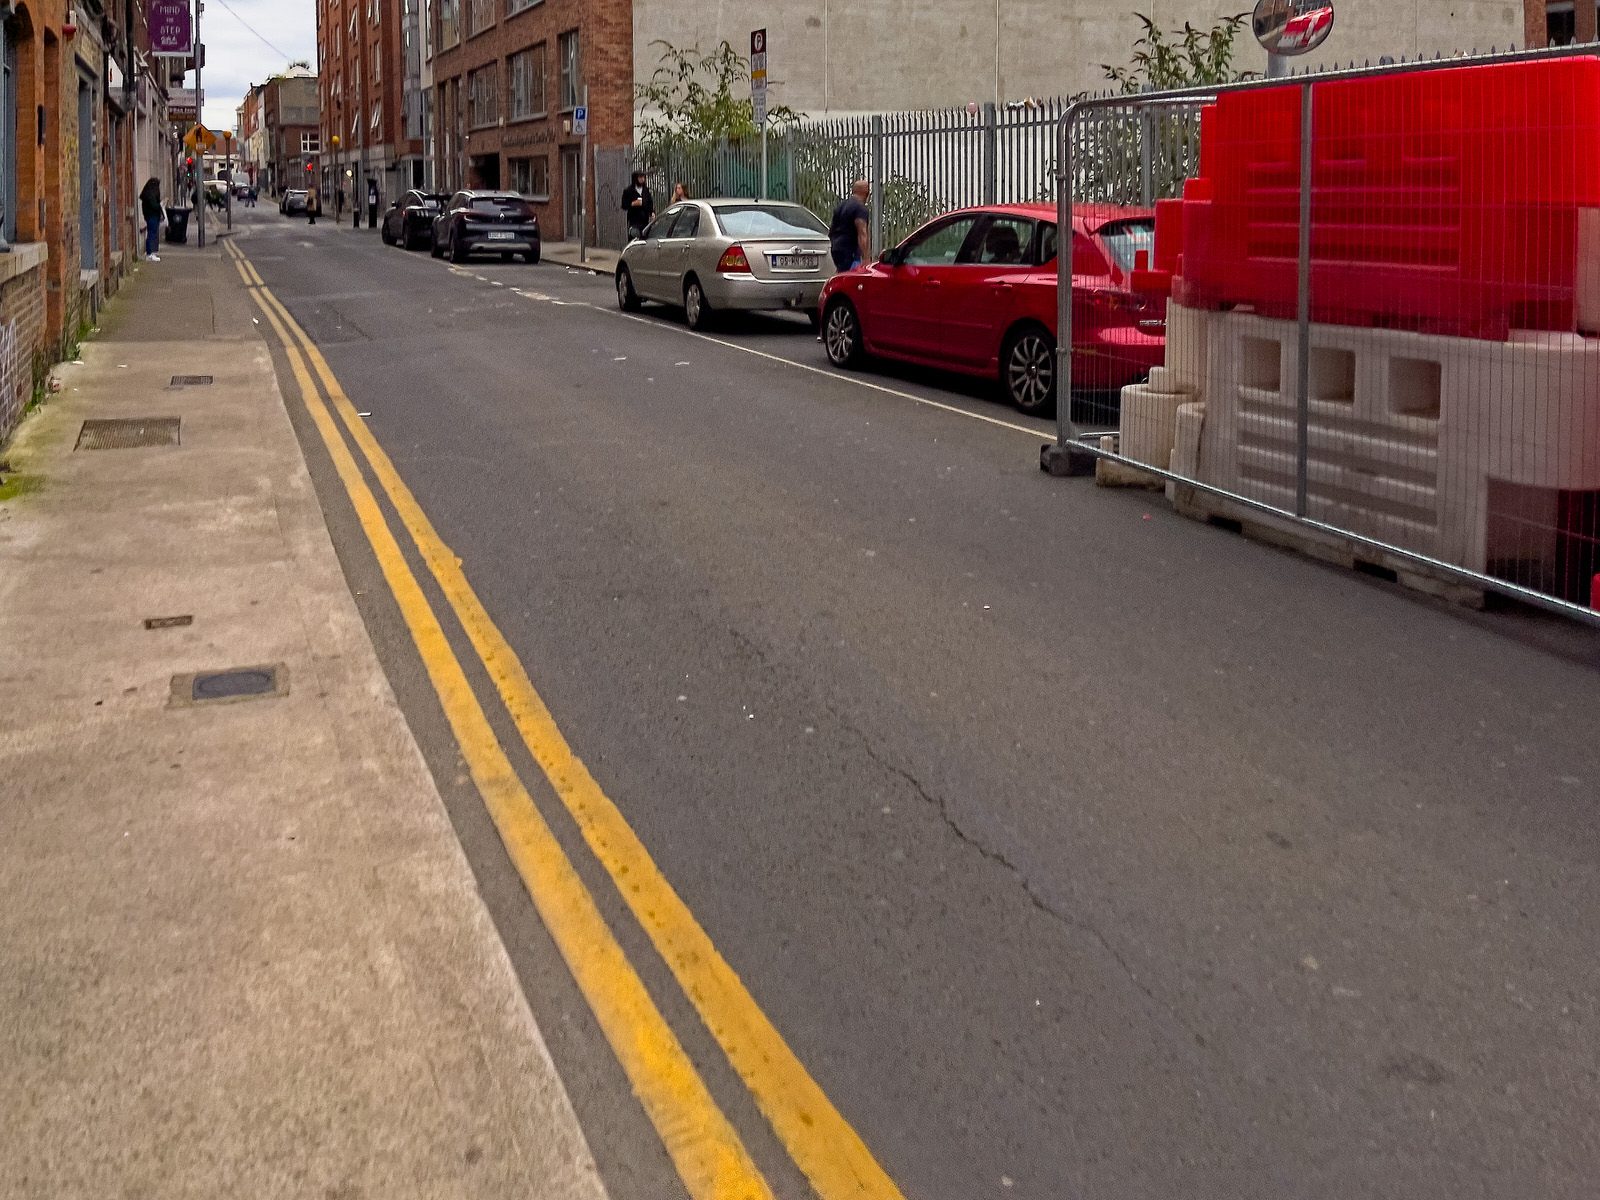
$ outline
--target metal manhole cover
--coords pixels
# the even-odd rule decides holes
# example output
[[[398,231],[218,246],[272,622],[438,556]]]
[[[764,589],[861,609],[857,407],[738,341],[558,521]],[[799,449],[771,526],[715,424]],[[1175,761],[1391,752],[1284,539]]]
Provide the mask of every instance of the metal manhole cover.
[[[286,666],[278,665],[246,667],[173,676],[170,704],[174,707],[183,707],[278,697],[288,694],[288,678]]]
[[[180,418],[163,417],[159,418],[128,418],[87,420],[83,422],[75,447],[76,450],[97,450],[173,446],[180,445]]]
[[[171,378],[171,387],[208,386],[213,384],[213,375],[176,375]]]

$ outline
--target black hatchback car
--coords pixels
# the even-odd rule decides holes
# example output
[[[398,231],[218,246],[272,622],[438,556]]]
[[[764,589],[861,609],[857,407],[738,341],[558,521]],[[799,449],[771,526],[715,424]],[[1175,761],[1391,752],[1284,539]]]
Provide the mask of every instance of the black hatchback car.
[[[450,198],[444,211],[435,218],[432,228],[432,252],[435,257],[448,256],[453,262],[461,262],[474,252],[499,252],[506,261],[519,254],[531,263],[538,263],[542,251],[537,217],[528,201],[518,193],[501,191],[460,191]]]
[[[412,189],[394,203],[382,219],[381,236],[385,245],[400,245],[409,250],[420,248],[430,243],[433,221],[445,207],[449,196]]]

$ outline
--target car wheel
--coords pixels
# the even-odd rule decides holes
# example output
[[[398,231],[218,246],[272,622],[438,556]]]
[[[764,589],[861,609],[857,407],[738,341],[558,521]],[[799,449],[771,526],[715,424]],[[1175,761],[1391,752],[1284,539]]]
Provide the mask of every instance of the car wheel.
[[[540,262],[541,254],[539,250],[535,249],[526,253],[525,257],[528,264],[532,265],[536,265]]]
[[[691,277],[685,285],[684,296],[684,306],[687,324],[691,330],[702,331],[708,328],[712,320],[712,309],[705,296],[702,286],[698,280]]]
[[[391,234],[386,221],[381,228],[380,236],[382,243],[386,246],[391,246],[395,245],[395,240]]]
[[[618,270],[615,281],[619,307],[624,312],[634,312],[639,310],[641,306],[641,301],[632,284],[631,274],[626,266],[621,266]]]
[[[836,367],[847,368],[859,365],[862,358],[862,333],[858,315],[852,304],[846,300],[837,300],[829,306],[824,319],[824,344],[829,359]]]
[[[442,247],[436,234],[430,235],[430,256],[437,259],[442,257],[443,253]]]
[[[451,262],[458,264],[464,263],[467,259],[467,253],[464,252],[457,239],[452,237],[449,245],[448,256]]]
[[[1053,414],[1056,403],[1056,341],[1049,333],[1037,326],[1026,326],[1009,336],[1001,356],[1001,383],[1008,399],[1018,410],[1029,415],[1046,416]]]

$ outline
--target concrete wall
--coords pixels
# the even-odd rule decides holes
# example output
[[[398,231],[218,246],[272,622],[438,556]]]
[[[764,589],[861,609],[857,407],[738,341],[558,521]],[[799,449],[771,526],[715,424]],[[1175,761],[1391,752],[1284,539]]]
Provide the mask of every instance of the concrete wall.
[[[708,50],[724,38],[745,54],[751,28],[769,29],[771,100],[811,114],[935,108],[987,101],[1059,96],[1107,86],[1100,64],[1127,65],[1140,28],[1133,11],[1146,11],[1166,30],[1187,20],[1206,27],[1218,16],[1250,9],[1249,3],[1200,0],[1154,0],[1124,5],[1095,0],[875,0],[872,4],[837,0],[634,0],[634,62],[636,79],[647,80],[660,62],[659,40]],[[1523,0],[1338,0],[1336,26],[1325,48],[1328,62],[1508,45],[1523,40]],[[1245,69],[1260,69],[1265,59],[1247,29],[1240,36],[1238,64]]]

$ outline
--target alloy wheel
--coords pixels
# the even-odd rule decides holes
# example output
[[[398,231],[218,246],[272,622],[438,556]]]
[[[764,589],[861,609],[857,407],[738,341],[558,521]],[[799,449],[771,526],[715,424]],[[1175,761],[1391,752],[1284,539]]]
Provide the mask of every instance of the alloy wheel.
[[[1055,356],[1054,348],[1046,336],[1036,332],[1028,332],[1017,338],[1012,345],[1006,366],[1006,383],[1008,395],[1017,408],[1027,412],[1036,412],[1048,407],[1054,394]]]
[[[843,367],[853,361],[856,355],[859,339],[858,323],[854,310],[847,304],[841,303],[834,306],[828,313],[825,334],[825,345],[830,361]]]
[[[686,290],[685,299],[685,309],[687,322],[691,328],[699,328],[701,323],[704,303],[701,289],[698,282],[691,282]]]

